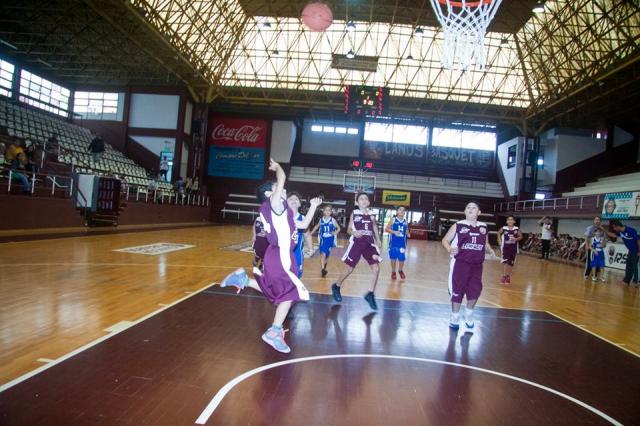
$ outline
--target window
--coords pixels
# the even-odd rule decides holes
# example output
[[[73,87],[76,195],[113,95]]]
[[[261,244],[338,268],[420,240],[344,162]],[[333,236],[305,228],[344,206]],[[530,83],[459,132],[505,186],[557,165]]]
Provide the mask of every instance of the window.
[[[364,139],[369,141],[424,145],[427,144],[428,131],[427,127],[411,125],[371,122],[365,123],[365,130]]]
[[[311,131],[314,132],[322,132],[322,128],[324,128],[320,125],[312,125],[311,127]]]
[[[356,128],[348,128],[347,134],[348,133],[350,135],[357,135],[359,132],[360,131]]]
[[[342,134],[357,135],[359,134],[359,130],[356,128],[346,127],[346,123],[341,123],[343,125],[338,125],[339,123],[337,122],[334,124],[311,124],[311,132],[317,132]]]
[[[517,145],[513,145],[508,148],[507,161],[507,169],[515,167],[516,165]]]
[[[439,128],[433,128],[433,134],[432,145],[435,146],[482,150],[495,151],[496,147],[496,134],[492,132]]]
[[[19,101],[50,112],[63,116],[68,117],[70,91],[67,89],[29,72],[22,69],[20,80],[20,92]]]
[[[124,93],[85,92],[75,92],[74,101],[74,106],[73,110],[75,114],[79,114],[82,118],[92,120],[107,120],[120,121],[123,119],[124,99]]]
[[[10,63],[0,59],[0,95],[8,97],[12,97],[12,85],[15,67]]]

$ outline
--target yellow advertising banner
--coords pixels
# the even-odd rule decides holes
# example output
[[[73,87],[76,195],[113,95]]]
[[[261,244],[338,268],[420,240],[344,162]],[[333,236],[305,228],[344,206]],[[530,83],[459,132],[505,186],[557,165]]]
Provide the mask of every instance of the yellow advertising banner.
[[[401,206],[410,207],[410,192],[400,191],[383,190],[383,198],[382,203],[388,205]]]

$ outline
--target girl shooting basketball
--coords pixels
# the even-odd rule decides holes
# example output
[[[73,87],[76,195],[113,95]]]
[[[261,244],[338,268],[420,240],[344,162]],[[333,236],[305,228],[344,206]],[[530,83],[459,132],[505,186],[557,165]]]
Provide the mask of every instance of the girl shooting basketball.
[[[469,202],[465,208],[465,220],[459,221],[449,229],[442,241],[442,245],[451,255],[449,278],[448,282],[452,305],[452,311],[449,326],[455,330],[459,329],[460,310],[463,299],[466,295],[467,302],[465,313],[465,323],[468,329],[474,329],[473,310],[482,291],[482,274],[485,252],[489,252],[496,259],[495,253],[487,242],[488,229],[486,224],[478,221],[480,213],[479,205],[475,202]]]
[[[349,245],[342,259],[347,267],[341,274],[337,282],[332,285],[332,294],[335,301],[339,303],[342,299],[341,292],[341,286],[348,276],[353,272],[361,257],[365,258],[373,274],[368,292],[364,297],[371,309],[377,310],[377,305],[375,299],[374,292],[377,284],[379,273],[380,251],[380,238],[374,216],[370,214],[368,208],[370,204],[367,193],[359,193],[356,197],[356,203],[358,208],[352,212],[348,226],[347,231],[351,236]]]
[[[246,287],[250,287],[264,294],[268,301],[277,306],[272,326],[267,329],[261,337],[264,341],[280,352],[287,353],[291,351],[284,339],[283,323],[293,303],[302,300],[309,300],[309,293],[297,275],[298,268],[293,251],[298,238],[298,232],[294,219],[293,211],[287,206],[284,186],[286,175],[278,163],[271,159],[269,169],[276,172],[277,183],[262,184],[258,189],[258,199],[261,203],[260,215],[269,244],[266,250],[263,262],[263,272],[256,268],[252,269],[256,279],[250,279],[244,269],[240,268],[226,277],[221,283],[221,287],[234,286],[238,288],[238,292]],[[300,224],[308,227],[317,207],[322,201],[318,198],[313,198],[311,202],[311,207],[306,220]]]

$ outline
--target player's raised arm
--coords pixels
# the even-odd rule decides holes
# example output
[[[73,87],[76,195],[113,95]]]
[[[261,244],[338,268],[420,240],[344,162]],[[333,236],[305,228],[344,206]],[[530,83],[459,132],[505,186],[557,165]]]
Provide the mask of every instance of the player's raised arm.
[[[281,214],[285,208],[281,200],[286,179],[286,176],[281,166],[271,158],[270,161],[269,170],[276,172],[276,185],[274,190],[270,197],[270,201],[271,207],[277,214]]]
[[[314,217],[317,208],[322,202],[321,198],[316,197],[316,198],[311,199],[310,203],[311,205],[303,221],[297,222],[296,224],[299,229],[306,229],[310,224]]]

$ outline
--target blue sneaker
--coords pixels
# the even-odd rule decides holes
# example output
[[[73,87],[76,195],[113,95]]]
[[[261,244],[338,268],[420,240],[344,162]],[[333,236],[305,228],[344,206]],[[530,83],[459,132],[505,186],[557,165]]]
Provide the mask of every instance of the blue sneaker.
[[[271,326],[262,336],[262,340],[271,346],[276,350],[282,353],[290,353],[291,351],[290,347],[286,343],[284,339],[285,330],[281,327]]]
[[[243,268],[240,268],[230,274],[220,283],[220,287],[224,287],[231,286],[237,287],[239,292],[247,286],[249,282],[249,278]]]
[[[377,302],[376,304],[374,293],[370,291],[364,297],[364,298],[367,302],[372,310],[377,310]]]
[[[331,287],[333,299],[337,302],[341,302],[342,300],[342,298],[340,288],[335,282]]]

